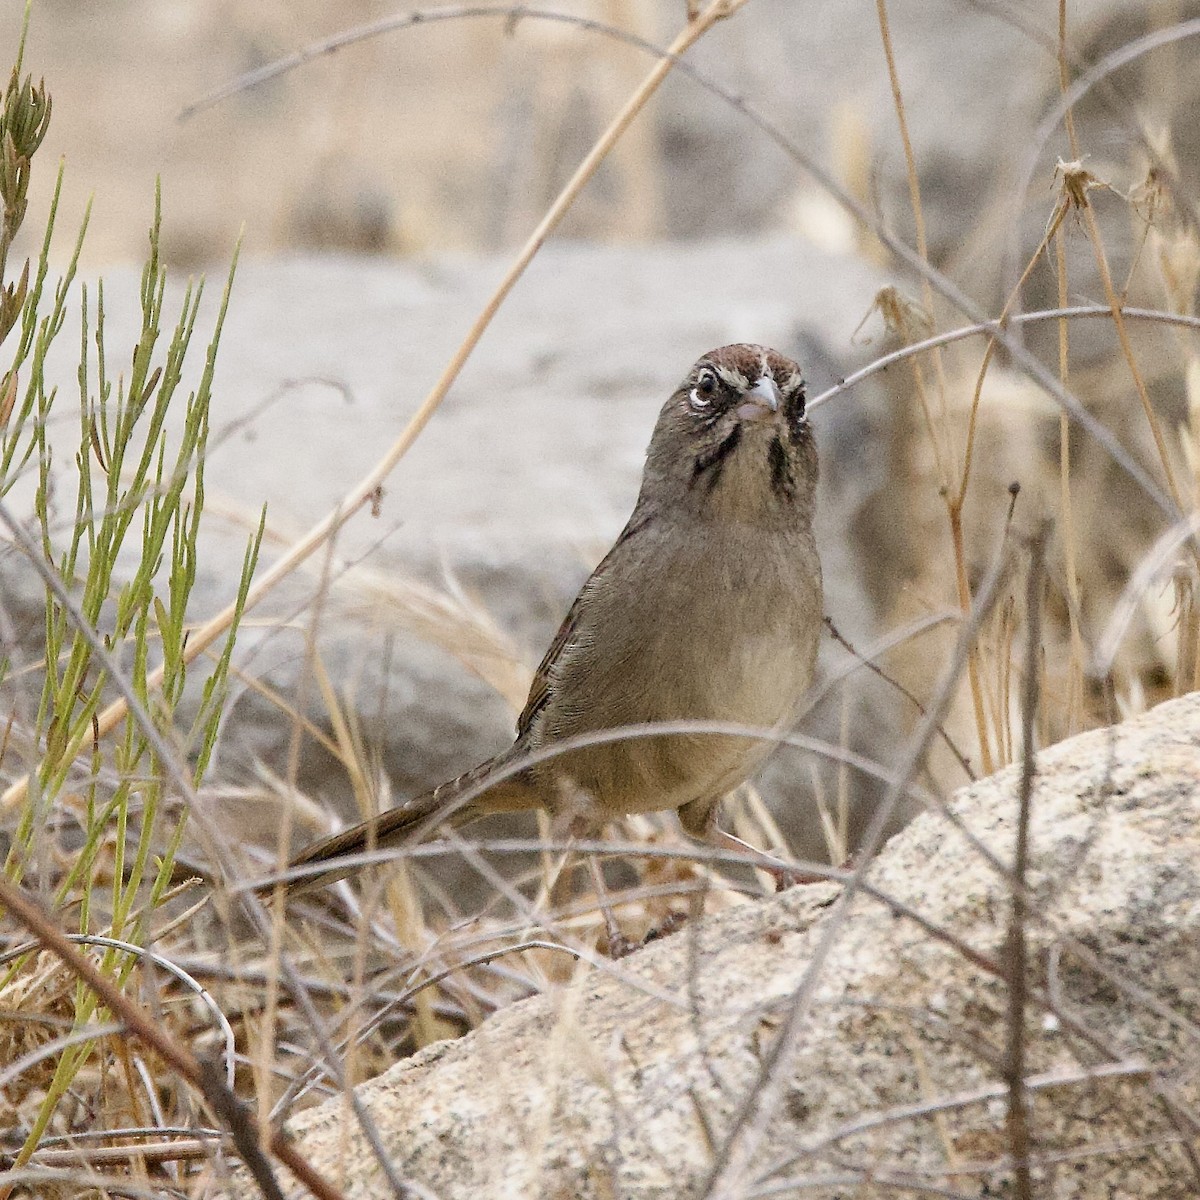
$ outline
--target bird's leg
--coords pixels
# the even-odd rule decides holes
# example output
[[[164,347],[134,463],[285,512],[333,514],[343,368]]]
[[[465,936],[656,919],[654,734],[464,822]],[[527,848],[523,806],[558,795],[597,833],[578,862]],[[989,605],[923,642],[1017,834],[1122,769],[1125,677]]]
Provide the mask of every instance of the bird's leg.
[[[776,892],[782,891],[791,886],[822,881],[823,876],[797,870],[788,866],[767,853],[719,827],[714,821],[704,835],[704,839],[716,848],[732,850],[739,853],[747,853],[755,858],[754,866],[770,875],[774,879]]]
[[[679,811],[681,825],[688,835],[716,847],[750,855],[756,860],[753,866],[766,872],[774,879],[777,892],[796,884],[818,882],[821,877],[790,868],[773,856],[724,830],[717,824],[720,802],[720,796],[700,799],[683,806]]]
[[[611,815],[598,806],[593,796],[587,790],[565,780],[560,786],[560,801],[562,806],[555,820],[563,822],[572,841],[595,836],[604,830]],[[638,945],[626,938],[617,921],[607,886],[604,880],[600,859],[594,854],[587,854],[587,865],[604,925],[610,957],[614,959],[623,958]]]
[[[604,922],[610,958],[617,959],[624,957],[637,947],[637,943],[632,942],[625,936],[617,922],[599,859],[595,854],[587,854],[587,862],[598,903]]]
[[[575,843],[586,837],[595,835],[601,826],[598,813],[585,794],[572,787],[564,786],[550,824],[552,841],[567,840],[568,846],[555,871],[553,883],[543,889],[545,899],[550,897],[561,876],[562,867],[573,852]],[[603,918],[610,958],[622,958],[636,947],[622,932],[616,919],[598,856],[589,853],[585,858],[600,912]]]
[[[636,944],[628,940],[621,930],[614,912],[599,857],[592,852],[586,855],[588,870],[604,924],[610,957],[614,959],[622,958],[636,948]],[[583,795],[577,795],[572,798],[574,802],[571,810],[563,813],[559,819],[565,822],[568,835],[572,843],[588,836],[594,836],[604,828],[587,797]]]

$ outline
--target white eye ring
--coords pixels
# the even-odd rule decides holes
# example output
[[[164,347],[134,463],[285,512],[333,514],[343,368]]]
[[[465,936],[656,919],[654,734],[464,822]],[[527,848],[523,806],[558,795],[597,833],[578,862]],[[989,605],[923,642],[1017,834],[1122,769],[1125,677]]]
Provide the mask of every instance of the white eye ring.
[[[698,377],[698,385],[692,389],[689,395],[689,405],[695,411],[702,411],[711,406],[713,396],[717,389],[717,379],[714,373],[706,369]],[[707,394],[701,394],[700,385],[708,385]]]

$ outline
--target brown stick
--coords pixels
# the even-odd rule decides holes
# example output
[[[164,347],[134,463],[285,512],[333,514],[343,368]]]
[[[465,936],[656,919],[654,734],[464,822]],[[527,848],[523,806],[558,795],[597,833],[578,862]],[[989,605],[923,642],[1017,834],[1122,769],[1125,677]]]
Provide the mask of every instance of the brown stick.
[[[1025,1083],[1025,1019],[1029,997],[1026,927],[1028,900],[1026,886],[1032,790],[1035,771],[1034,728],[1038,703],[1041,659],[1041,595],[1048,528],[1043,526],[1031,540],[1031,556],[1026,591],[1026,627],[1027,637],[1021,707],[1022,753],[1016,844],[1014,854],[1010,917],[1005,956],[1008,991],[1007,1031],[1003,1074],[1007,1089],[1007,1110],[1006,1121],[1018,1200],[1032,1200],[1033,1188],[1030,1160],[1030,1136]]]

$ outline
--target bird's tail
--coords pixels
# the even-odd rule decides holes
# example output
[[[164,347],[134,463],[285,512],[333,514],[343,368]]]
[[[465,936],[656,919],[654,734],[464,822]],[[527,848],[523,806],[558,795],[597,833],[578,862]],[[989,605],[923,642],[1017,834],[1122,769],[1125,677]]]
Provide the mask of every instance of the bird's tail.
[[[446,824],[455,830],[490,814],[525,810],[538,807],[538,799],[527,776],[523,772],[500,781],[468,799],[463,798],[509,763],[512,750],[485,762],[425,794],[349,828],[312,843],[289,862],[289,869],[330,863],[327,871],[304,874],[281,884],[288,894],[298,894],[326,886],[357,872],[362,864],[339,864],[339,860],[371,850],[401,845]],[[275,885],[266,883],[257,889],[261,897],[270,896]]]

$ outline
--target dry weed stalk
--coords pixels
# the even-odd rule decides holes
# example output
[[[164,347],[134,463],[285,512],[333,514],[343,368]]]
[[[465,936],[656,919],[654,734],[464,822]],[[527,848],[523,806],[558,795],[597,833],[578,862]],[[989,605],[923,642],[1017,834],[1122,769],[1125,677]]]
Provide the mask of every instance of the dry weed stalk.
[[[932,352],[939,402],[940,440],[932,418],[922,376],[914,358],[913,363],[914,381],[938,465],[939,491],[945,500],[955,564],[955,582],[959,606],[964,615],[972,608],[962,527],[962,501],[968,475],[970,440],[968,436],[968,459],[962,470],[963,483],[956,497],[952,490],[952,478],[959,471],[948,407],[948,387],[940,348]],[[885,0],[877,0],[876,10],[904,154],[912,214],[915,223],[918,260],[928,265],[929,259],[919,180],[890,33]],[[995,765],[985,712],[980,662],[973,648],[968,661],[968,678],[975,720],[976,734],[984,774],[991,774]],[[925,314],[931,324],[935,322],[933,291],[929,274],[922,272],[921,279]],[[906,325],[900,325],[907,342],[912,340]]]
[[[1061,192],[1045,231],[1008,296],[997,320],[998,335],[1014,320],[1024,322],[1031,314],[1015,314],[1021,291],[1048,248],[1054,247],[1059,305],[1058,381],[1064,393],[1071,384],[1067,263],[1064,234],[1068,217],[1076,216],[1084,228],[1120,350],[1139,400],[1175,515],[1191,509],[1194,487],[1185,496],[1178,484],[1176,462],[1190,463],[1187,426],[1180,427],[1177,458],[1136,358],[1129,329],[1128,285],[1117,294],[1100,225],[1088,194],[1097,179],[1077,162],[1060,165]],[[1085,709],[1090,685],[1084,680],[1090,656],[1082,621],[1110,589],[1096,586],[1095,534],[1090,532],[1087,562],[1081,562],[1076,497],[1072,482],[1072,437],[1065,408],[1059,417],[1058,502],[1063,563],[1062,604],[1068,642],[1053,720],[1047,712],[1048,736],[1059,737],[1083,727],[1090,718]],[[963,471],[952,488],[946,480],[947,428],[935,430],[921,375],[914,372],[914,389],[924,422],[955,549],[954,576],[960,602],[969,595],[963,514],[980,432],[980,409],[984,380],[1003,336],[989,339],[976,379],[967,417]],[[1012,631],[990,633],[974,662],[990,657],[995,667],[969,673],[975,727],[988,763],[992,739],[1001,763],[1011,758],[1013,705],[1007,700]],[[1147,598],[1146,619],[1158,635],[1174,642],[1175,652],[1163,651],[1177,690],[1182,680],[1200,679],[1190,647],[1196,641],[1190,600],[1192,568],[1185,563],[1176,576],[1174,605],[1154,607]],[[1172,194],[1161,185],[1173,175],[1168,143],[1160,141],[1151,146],[1147,183],[1138,193],[1146,213],[1138,228],[1138,244],[1130,271],[1131,282],[1142,244],[1162,253],[1160,228]],[[1170,287],[1167,310],[1188,317],[1195,286],[1187,250],[1193,240],[1190,229],[1181,238],[1177,261],[1160,268]],[[1064,122],[1074,158],[1081,154],[1072,108],[1082,92],[1068,85],[1065,5],[1060,5],[1058,47],[1062,104],[1053,117]],[[915,342],[911,327],[894,301],[887,315],[889,325],[908,346]],[[919,192],[912,187],[911,146],[901,110],[900,121],[910,179],[910,205],[919,205]],[[889,62],[896,104],[903,110],[894,65]],[[1093,480],[1086,479],[1088,500],[1101,497]],[[1059,671],[1057,652],[1046,660],[1051,675]],[[1095,86],[1102,76],[1091,72],[1087,86]],[[1191,348],[1183,354],[1185,365],[1196,356]],[[929,338],[923,343],[933,349],[941,339]],[[1187,293],[1186,305],[1180,303],[1180,291]]]

